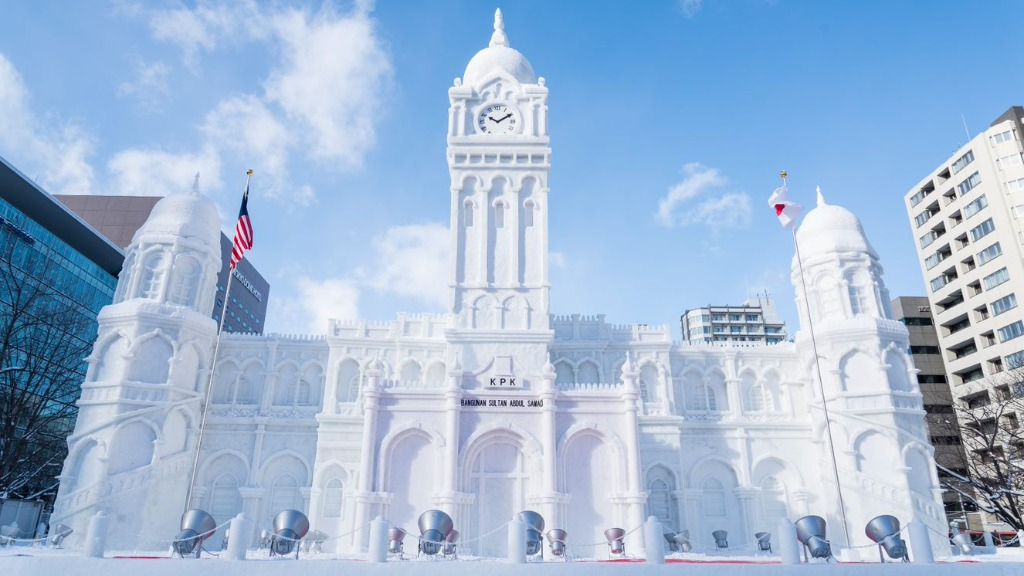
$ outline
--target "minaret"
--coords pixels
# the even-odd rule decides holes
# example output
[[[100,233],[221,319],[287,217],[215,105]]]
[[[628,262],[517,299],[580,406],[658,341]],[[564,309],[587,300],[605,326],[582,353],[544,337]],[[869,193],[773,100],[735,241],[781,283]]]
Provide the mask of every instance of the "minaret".
[[[112,304],[103,308],[98,317],[98,333],[82,388],[75,431],[69,438],[69,453],[63,469],[52,521],[67,524],[76,530],[71,540],[85,533],[90,517],[100,508],[117,516],[110,524],[110,541],[126,548],[164,547],[182,512],[194,453],[201,399],[217,329],[211,316],[216,292],[216,276],[221,267],[219,214],[214,204],[195,189],[169,195],[157,203],[128,248]]]
[[[819,188],[817,207],[806,215],[796,234],[797,251],[792,264],[792,281],[796,289],[801,328],[795,339],[808,378],[823,498],[819,506],[829,525],[829,535],[836,548],[870,545],[863,528],[870,519],[883,514],[896,515],[904,526],[916,517],[939,533],[945,533],[943,507],[914,366],[908,354],[908,332],[904,326],[890,317],[888,292],[882,280],[882,267],[857,218],[846,209],[826,203]],[[822,401],[822,392],[827,403],[828,423]],[[846,514],[841,513],[840,494]]]
[[[529,61],[509,45],[502,16],[497,10],[489,45],[471,59],[462,78],[457,78],[449,90],[448,161],[451,180],[451,225],[450,308],[456,329],[484,331],[547,331],[549,288],[547,254],[547,205],[550,152],[547,130],[547,89],[542,78],[537,78]]]

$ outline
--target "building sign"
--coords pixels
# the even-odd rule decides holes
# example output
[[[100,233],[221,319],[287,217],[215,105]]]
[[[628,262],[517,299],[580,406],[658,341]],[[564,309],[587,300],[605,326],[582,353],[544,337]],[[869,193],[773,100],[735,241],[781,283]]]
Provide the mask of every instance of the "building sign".
[[[513,398],[478,398],[466,397],[461,399],[461,406],[465,408],[514,408],[518,409],[531,408],[540,408],[544,405],[543,400],[539,399]]]
[[[258,301],[262,302],[262,296],[261,292],[257,289],[239,272],[237,268],[234,268],[232,274]]]
[[[492,374],[489,378],[487,387],[491,389],[523,389],[519,378],[513,375],[512,360],[512,356],[496,356],[493,363]]]

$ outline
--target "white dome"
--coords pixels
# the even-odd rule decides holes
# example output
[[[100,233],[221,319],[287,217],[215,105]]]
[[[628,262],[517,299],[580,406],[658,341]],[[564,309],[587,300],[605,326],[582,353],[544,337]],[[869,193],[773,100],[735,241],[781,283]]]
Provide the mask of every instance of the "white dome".
[[[494,32],[488,47],[478,52],[469,62],[463,76],[463,84],[473,86],[484,80],[496,70],[504,71],[523,84],[536,84],[536,76],[532,66],[523,54],[509,46],[507,37],[504,31],[503,19],[499,8],[495,13]]]
[[[806,259],[811,256],[825,253],[846,252],[865,252],[877,259],[877,254],[866,238],[861,224],[854,214],[845,208],[838,206],[826,204],[819,191],[818,205],[804,217],[797,231],[796,236],[801,256]]]
[[[157,235],[170,234],[185,238],[197,239],[220,253],[220,217],[217,207],[210,199],[194,191],[174,193],[165,197],[156,204],[146,221],[135,234],[133,243],[144,235]]]

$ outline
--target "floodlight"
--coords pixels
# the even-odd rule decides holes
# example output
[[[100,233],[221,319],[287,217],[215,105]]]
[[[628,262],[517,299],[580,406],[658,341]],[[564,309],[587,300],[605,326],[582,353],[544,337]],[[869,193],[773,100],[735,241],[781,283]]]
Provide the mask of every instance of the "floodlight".
[[[269,548],[271,540],[272,535],[270,531],[264,528],[260,532],[258,544],[258,549],[265,549]]]
[[[725,530],[716,530],[711,533],[718,549],[728,549],[728,532]]]
[[[436,555],[441,549],[446,537],[450,534],[453,529],[453,521],[449,515],[439,510],[433,509],[425,512],[418,518],[418,526],[421,533],[419,545],[419,550],[428,555]]]
[[[689,530],[684,530],[674,534],[673,540],[680,551],[686,553],[692,551],[692,546],[689,540]]]
[[[403,528],[393,526],[388,531],[388,552],[397,555],[401,558],[403,553],[404,542],[403,542],[407,533]]]
[[[609,551],[610,555],[624,555],[624,544],[623,539],[626,533],[622,528],[611,528],[604,531],[604,535],[608,541]]]
[[[442,555],[446,557],[450,556],[456,559],[457,555],[456,552],[457,544],[460,534],[457,530],[452,530],[446,537],[442,549]]]
[[[60,548],[63,540],[73,532],[73,529],[63,524],[57,524],[52,529],[48,539],[51,546],[55,548]]]
[[[180,525],[181,530],[173,543],[173,549],[182,557],[193,553],[197,559],[200,555],[202,542],[211,536],[216,529],[217,523],[210,514],[200,509],[189,509],[182,515]]]
[[[225,530],[221,545],[221,550],[227,550],[229,542],[230,536],[230,527],[225,529]]]
[[[884,563],[885,559],[882,553],[882,549],[894,560],[899,559],[905,562],[909,562],[906,543],[899,537],[900,527],[899,520],[893,515],[880,515],[869,521],[865,528],[866,536],[879,545],[880,560]]]
[[[273,534],[270,538],[270,555],[288,555],[294,550],[297,559],[299,552],[298,542],[308,533],[310,525],[307,517],[298,510],[291,509],[279,512],[273,519]]]
[[[671,532],[664,532],[663,536],[667,543],[671,552],[678,552],[679,548],[678,544],[674,541],[675,533]]]
[[[795,522],[795,526],[797,533],[797,538],[811,557],[829,559],[832,555],[829,542],[825,539],[826,531],[826,521],[818,516],[810,515],[800,518]]]
[[[972,555],[973,553],[974,547],[969,534],[958,532],[952,536],[952,542],[959,548],[962,555]]]
[[[564,557],[566,550],[567,531],[560,529],[551,529],[546,534],[552,554],[556,557]]]
[[[533,556],[539,553],[542,554],[542,545],[544,525],[544,518],[537,512],[526,510],[517,514],[517,518],[526,524],[527,528],[526,533],[526,551],[528,556]]]
[[[772,548],[770,542],[771,534],[767,532],[759,532],[754,534],[757,541],[759,551],[772,552]]]

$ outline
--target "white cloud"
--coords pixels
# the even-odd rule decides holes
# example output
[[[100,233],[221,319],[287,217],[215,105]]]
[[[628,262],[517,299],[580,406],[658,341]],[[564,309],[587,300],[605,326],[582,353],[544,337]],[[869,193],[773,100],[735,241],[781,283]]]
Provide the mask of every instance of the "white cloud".
[[[89,193],[94,188],[94,172],[87,159],[93,153],[93,142],[75,123],[65,122],[55,116],[37,117],[31,106],[30,94],[16,68],[4,55],[0,54],[0,149],[0,154],[52,193],[79,194]]]
[[[751,218],[750,196],[741,192],[717,193],[716,190],[727,184],[728,180],[715,168],[707,167],[697,162],[691,162],[683,166],[684,180],[670,187],[665,197],[660,200],[655,217],[660,224],[667,227],[696,225],[703,224],[717,231],[722,228],[736,228],[749,226]]]
[[[264,36],[267,23],[255,2],[248,0],[240,0],[233,2],[213,2],[200,0],[194,9],[183,7],[148,11],[149,23],[154,38],[174,44],[181,48],[186,65],[193,67],[197,65],[200,52],[211,52],[221,45]],[[138,7],[134,13],[139,14],[145,11]]]
[[[450,238],[448,227],[438,223],[392,227],[373,241],[379,265],[370,271],[360,273],[368,285],[376,289],[414,298],[442,309],[447,305]]]
[[[317,280],[305,275],[300,274],[291,277],[294,281],[293,291],[294,297],[280,297],[271,299],[267,317],[272,320],[271,325],[267,327],[268,331],[293,334],[326,334],[329,319],[354,320],[359,318],[359,304],[360,289],[355,281],[342,278],[332,278]]]
[[[391,77],[391,64],[375,33],[373,22],[364,12],[356,12],[346,17],[340,17],[325,9],[315,14],[297,10],[290,10],[274,17],[274,29],[282,51],[283,61],[271,74],[265,85],[267,98],[281,106],[287,116],[299,121],[308,137],[306,148],[312,156],[329,160],[338,160],[350,168],[360,165],[363,154],[375,141],[374,125],[382,92]]]
[[[698,13],[702,6],[702,0],[680,0],[679,5],[680,9],[685,17],[690,18],[694,17]]]
[[[190,187],[197,172],[201,174],[200,189],[215,190],[223,185],[221,177],[221,161],[217,152],[210,148],[205,148],[195,153],[173,153],[158,149],[133,148],[119,152],[107,163],[111,178],[111,192],[118,194],[134,195],[162,196]]]
[[[252,95],[230,97],[221,101],[216,108],[207,114],[202,129],[209,145],[219,150],[229,152],[239,157],[246,166],[259,167],[260,178],[267,178],[275,182],[285,177],[288,157],[288,148],[293,141],[293,137],[285,126],[260,99]]]
[[[138,100],[141,105],[148,108],[157,108],[168,95],[167,79],[169,72],[167,65],[159,61],[149,64],[140,60],[136,66],[136,78],[132,81],[121,82],[116,91],[117,97],[132,97]]]
[[[566,259],[565,254],[561,252],[549,251],[548,256],[549,263],[550,265],[563,270],[566,266]]]

